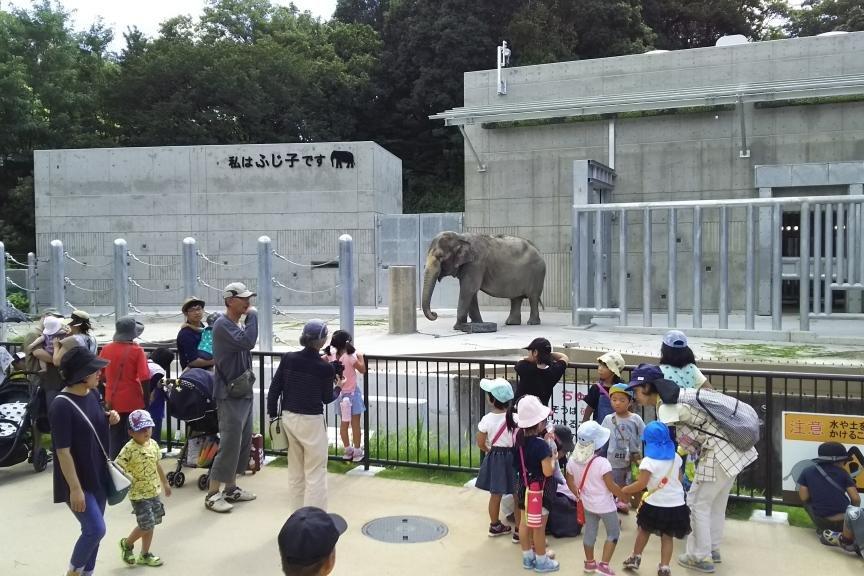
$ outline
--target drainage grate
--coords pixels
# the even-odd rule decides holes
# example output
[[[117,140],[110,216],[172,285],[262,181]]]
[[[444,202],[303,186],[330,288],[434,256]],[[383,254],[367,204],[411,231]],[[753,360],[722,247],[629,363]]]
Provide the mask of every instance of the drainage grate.
[[[362,528],[362,533],[372,538],[383,542],[394,543],[414,543],[434,541],[442,538],[447,535],[448,529],[446,525],[436,520],[428,518],[415,516],[393,516],[373,520],[365,524]]]

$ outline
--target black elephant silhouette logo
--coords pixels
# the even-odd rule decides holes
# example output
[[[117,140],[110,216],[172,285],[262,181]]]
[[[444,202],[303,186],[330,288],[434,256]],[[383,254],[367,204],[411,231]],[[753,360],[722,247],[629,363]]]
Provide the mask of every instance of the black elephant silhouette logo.
[[[343,168],[343,163],[345,168],[354,168],[354,154],[348,151],[337,151],[332,152],[330,156],[331,166],[335,168]]]

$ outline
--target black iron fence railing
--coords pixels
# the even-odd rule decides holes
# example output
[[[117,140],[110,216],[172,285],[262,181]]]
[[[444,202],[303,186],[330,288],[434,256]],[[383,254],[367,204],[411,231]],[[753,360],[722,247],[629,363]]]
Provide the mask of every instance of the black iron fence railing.
[[[516,384],[515,361],[491,358],[476,358],[366,355],[368,373],[357,381],[363,392],[367,408],[362,418],[363,465],[394,465],[453,471],[477,471],[481,461],[481,453],[475,442],[477,424],[487,410],[485,395],[478,385],[481,378],[503,377]],[[864,376],[855,375],[711,369],[703,370],[714,388],[739,398],[755,408],[764,422],[762,437],[757,445],[760,456],[756,463],[739,475],[733,497],[765,504],[768,514],[781,495],[782,412],[787,411],[849,415],[864,415]],[[569,364],[562,381],[556,386],[551,399],[554,420],[575,429],[582,420],[582,402],[590,384],[596,381],[596,366],[592,364]],[[254,411],[257,431],[267,431],[266,395],[281,358],[281,353],[253,352],[253,360],[258,378]],[[339,407],[334,403],[326,406],[324,417],[327,428],[331,460],[342,459]],[[169,416],[166,423],[168,450],[176,446],[182,432],[182,424]],[[637,408],[646,421],[654,418],[654,408]],[[18,350],[18,344],[0,343],[12,353]]]

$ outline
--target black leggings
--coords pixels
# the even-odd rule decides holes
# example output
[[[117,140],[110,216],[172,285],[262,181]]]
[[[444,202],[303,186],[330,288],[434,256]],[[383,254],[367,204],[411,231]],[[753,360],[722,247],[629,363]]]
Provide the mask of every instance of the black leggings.
[[[123,447],[130,439],[128,431],[128,421],[130,413],[119,413],[120,420],[117,424],[110,426],[109,433],[109,444],[108,451],[110,459],[115,459]]]

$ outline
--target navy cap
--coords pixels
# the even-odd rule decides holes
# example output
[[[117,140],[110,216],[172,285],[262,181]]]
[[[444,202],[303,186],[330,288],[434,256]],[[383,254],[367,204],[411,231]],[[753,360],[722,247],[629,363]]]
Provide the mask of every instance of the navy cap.
[[[644,384],[653,382],[664,378],[663,372],[661,370],[658,366],[651,364],[641,363],[631,371],[630,383],[626,390],[631,390]]]
[[[539,352],[551,353],[552,349],[551,343],[546,338],[538,337],[531,341],[531,343],[523,349],[538,351]]]
[[[321,340],[326,338],[328,333],[328,328],[326,323],[320,319],[311,319],[303,326],[302,336],[307,337],[311,340]]]
[[[307,566],[315,563],[329,556],[341,535],[347,530],[347,524],[343,517],[336,514],[329,514],[320,508],[312,507],[303,507],[294,512],[284,524],[278,536],[278,544],[282,561],[287,563]]]

